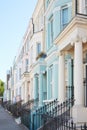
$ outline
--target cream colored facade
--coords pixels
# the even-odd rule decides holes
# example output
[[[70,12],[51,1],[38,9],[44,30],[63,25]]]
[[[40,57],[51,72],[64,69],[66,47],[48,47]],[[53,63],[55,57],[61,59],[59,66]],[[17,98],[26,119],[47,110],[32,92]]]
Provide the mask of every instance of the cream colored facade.
[[[34,84],[34,76],[35,74],[34,69],[37,63],[38,50],[37,46],[38,48],[38,44],[40,44],[40,48],[39,52],[40,51],[39,53],[44,51],[44,44],[45,46],[44,41],[44,0],[40,1],[42,0],[38,0],[36,7],[32,16],[34,29],[34,32],[30,40],[30,46],[29,50],[30,54],[29,60],[30,58],[29,62],[30,60],[30,75],[29,73],[30,77],[29,76],[30,84],[30,99],[35,99],[34,90],[34,86],[33,88]]]
[[[82,122],[86,122],[87,120],[87,109],[84,104],[85,104],[85,100],[84,95],[85,97],[85,90],[86,92],[83,82],[84,84],[84,80],[86,77],[86,73],[85,66],[86,68],[86,63],[84,63],[84,58],[86,61],[87,47],[87,16],[83,15],[77,14],[64,30],[65,31],[62,31],[60,35],[56,38],[55,43],[58,47],[59,48],[57,52],[57,53],[59,57],[59,101],[63,102],[64,101],[66,97],[65,94],[66,89],[65,88],[66,81],[65,80],[65,72],[66,74],[65,67],[64,57],[68,54],[70,54],[72,59],[73,59],[74,63],[74,92],[75,104],[73,108],[72,109],[72,113],[74,121],[77,122],[81,123]],[[78,12],[82,14],[85,12],[84,4],[81,3],[84,1],[79,1],[80,8],[79,8]]]
[[[11,100],[12,102],[16,102],[20,100],[20,99],[24,101],[22,102],[25,103],[29,100],[34,99],[33,90],[33,74],[34,76],[33,70],[34,64],[37,62],[36,57],[38,56],[37,51],[37,44],[40,43],[40,46],[41,50],[39,51],[44,51],[44,19],[44,0],[38,0],[37,4],[31,19],[30,19],[28,27],[24,36],[22,40],[22,42],[19,48],[18,53],[16,56],[13,64],[12,75],[10,78],[9,82],[9,86],[11,90]]]

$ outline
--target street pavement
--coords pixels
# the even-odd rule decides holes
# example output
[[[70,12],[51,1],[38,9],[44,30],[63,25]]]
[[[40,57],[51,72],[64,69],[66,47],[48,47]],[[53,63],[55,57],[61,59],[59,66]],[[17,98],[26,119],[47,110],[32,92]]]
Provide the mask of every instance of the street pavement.
[[[12,117],[10,113],[7,112],[9,111],[6,111],[1,105],[0,107],[0,130],[29,130],[27,128],[20,124],[18,124],[16,123],[14,117],[13,119],[13,115]]]

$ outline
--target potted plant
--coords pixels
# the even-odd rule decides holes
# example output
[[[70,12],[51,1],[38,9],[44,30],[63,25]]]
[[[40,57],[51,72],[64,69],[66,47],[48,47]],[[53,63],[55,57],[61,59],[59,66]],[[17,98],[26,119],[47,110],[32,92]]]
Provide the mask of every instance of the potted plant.
[[[36,58],[37,61],[39,58],[45,58],[46,57],[46,53],[45,52],[41,52],[41,54],[40,52]]]

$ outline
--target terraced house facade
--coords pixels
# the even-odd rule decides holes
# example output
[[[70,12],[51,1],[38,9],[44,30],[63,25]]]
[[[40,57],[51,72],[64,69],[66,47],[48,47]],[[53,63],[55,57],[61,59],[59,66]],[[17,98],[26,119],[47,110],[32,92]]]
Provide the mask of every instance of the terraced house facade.
[[[12,102],[17,101],[22,99],[24,104],[28,101],[33,101],[29,109],[31,110],[30,118],[30,122],[34,122],[30,124],[30,129],[35,130],[44,125],[49,117],[49,112],[51,112],[50,117],[52,119],[52,111],[56,109],[55,105],[51,106],[54,100],[59,102],[57,103],[62,103],[66,100],[71,98],[75,99],[73,106],[70,110],[72,117],[74,122],[78,123],[82,123],[87,122],[87,44],[87,0],[60,0],[62,1],[56,0],[38,0],[38,1],[31,19],[30,19],[28,28],[24,36],[22,44],[15,59],[12,69],[12,71],[9,82],[10,93],[11,93],[10,99]],[[42,117],[44,111],[46,111],[45,115],[46,121],[43,121]],[[50,111],[46,106],[48,103],[50,107]],[[38,109],[42,111],[37,112]],[[41,120],[42,118],[42,121],[38,121]]]

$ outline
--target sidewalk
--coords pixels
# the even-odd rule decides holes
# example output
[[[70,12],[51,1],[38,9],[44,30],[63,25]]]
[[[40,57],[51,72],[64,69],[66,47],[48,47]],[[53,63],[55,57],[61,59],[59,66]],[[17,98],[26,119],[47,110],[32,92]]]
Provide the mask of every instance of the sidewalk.
[[[0,104],[0,130],[29,130],[22,125],[18,125],[15,121],[15,120],[8,112],[4,110],[4,109]]]

